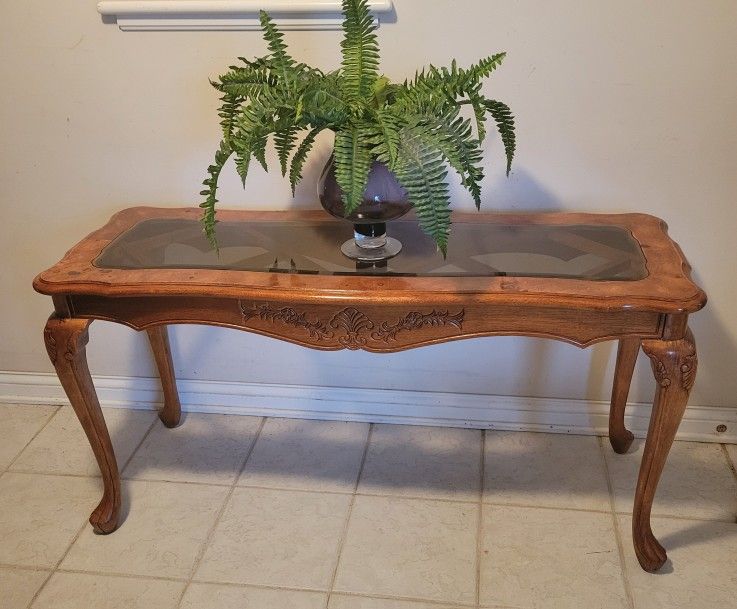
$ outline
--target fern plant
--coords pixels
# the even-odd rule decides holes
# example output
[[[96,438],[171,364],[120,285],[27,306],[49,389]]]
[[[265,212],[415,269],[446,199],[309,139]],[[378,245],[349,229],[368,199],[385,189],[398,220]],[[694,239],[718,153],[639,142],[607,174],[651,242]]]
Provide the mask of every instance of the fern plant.
[[[387,165],[410,196],[421,226],[445,255],[450,228],[450,207],[447,166],[456,171],[478,208],[481,202],[482,158],[481,144],[485,137],[487,116],[492,118],[505,148],[507,176],[510,170],[515,148],[514,118],[507,105],[481,94],[482,83],[502,62],[506,53],[493,54],[464,69],[453,61],[450,67],[427,67],[399,85],[379,74],[379,52],[374,23],[365,0],[343,0],[342,63],[340,69],[327,73],[294,60],[290,55],[282,35],[266,12],[261,11],[260,20],[269,54],[252,60],[243,58],[211,84],[222,94],[220,111],[222,138],[202,190],[203,226],[209,241],[217,248],[215,228],[218,179],[225,163],[232,157],[244,186],[253,158],[267,170],[266,146],[272,136],[284,177],[288,174],[293,193],[302,176],[302,170],[317,135],[325,129],[335,133],[334,153],[335,175],[342,192],[347,215],[360,205],[372,161],[377,160]],[[470,106],[472,119],[463,116],[463,106]]]

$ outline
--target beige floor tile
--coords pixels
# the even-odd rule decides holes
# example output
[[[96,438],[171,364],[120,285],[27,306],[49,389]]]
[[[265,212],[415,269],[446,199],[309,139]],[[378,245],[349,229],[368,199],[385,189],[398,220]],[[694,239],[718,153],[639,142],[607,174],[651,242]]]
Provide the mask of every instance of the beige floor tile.
[[[137,479],[208,483],[215,484],[232,484],[247,455],[261,422],[261,418],[244,416],[204,414],[186,414],[180,426],[174,429],[169,429],[159,424],[146,439],[124,472],[124,476]]]
[[[332,595],[327,609],[462,609],[459,606],[415,601],[361,597],[349,595]]]
[[[478,505],[404,498],[358,496],[355,501],[340,562],[334,589],[338,592],[352,592],[370,595],[407,597],[448,602],[473,603],[475,596],[476,538]]]
[[[737,524],[729,523],[657,518],[652,519],[653,531],[666,549],[669,559],[657,574],[649,574],[640,568],[628,537],[632,517],[620,515],[619,520],[623,537],[627,539],[624,547],[627,572],[637,609],[731,609],[737,606]]]
[[[347,495],[325,494],[281,490],[238,488],[234,492],[196,574],[196,579],[214,582],[245,583],[325,590],[329,586],[351,497]]]
[[[734,522],[737,514],[737,483],[718,444],[689,442],[675,442],[672,448],[658,487],[653,507],[653,514],[691,518],[704,518]],[[637,440],[637,450],[624,455],[618,455],[609,450],[605,451],[613,486],[617,511],[631,513],[635,487],[645,441]]]
[[[6,468],[32,438],[38,432],[54,413],[57,407],[29,405],[8,405],[0,404],[0,471]]]
[[[483,606],[512,606],[533,609],[625,609],[628,605],[626,598],[619,557],[611,514],[517,507],[483,506],[480,600]]]
[[[159,580],[72,573],[57,572],[52,577],[32,606],[33,609],[175,609],[185,583]]]
[[[479,496],[480,478],[481,431],[476,430],[396,425],[376,425],[373,432],[358,492],[477,501]]]
[[[228,488],[199,485],[140,481],[129,481],[123,488],[124,506],[123,513],[129,512],[119,530],[110,535],[103,536],[94,534],[91,527],[87,527],[72,547],[62,564],[63,569],[167,577],[188,577],[192,568],[197,554],[205,540],[228,493]]]
[[[485,467],[484,500],[491,503],[598,510],[611,510],[603,458],[597,437],[590,436],[515,432],[489,431],[486,435],[485,450]]]
[[[25,449],[13,465],[12,470],[16,469],[46,473],[58,473],[82,475],[99,476],[99,469],[87,438],[72,407],[65,407],[60,410],[43,430]],[[103,412],[110,433],[118,463],[125,464],[157,415],[152,411],[105,408]]]
[[[193,583],[187,591],[181,605],[181,609],[325,609],[326,593],[282,590],[227,585]]]
[[[272,418],[268,419],[238,484],[276,488],[287,488],[308,490],[353,491],[364,451],[369,428],[368,424]]]
[[[50,573],[46,571],[17,569],[0,567],[0,606],[3,609],[26,609],[36,592],[41,586]]]
[[[5,472],[0,479],[0,563],[39,567],[52,567],[60,560],[82,525],[101,497],[102,493],[101,481],[91,478],[51,476]]]

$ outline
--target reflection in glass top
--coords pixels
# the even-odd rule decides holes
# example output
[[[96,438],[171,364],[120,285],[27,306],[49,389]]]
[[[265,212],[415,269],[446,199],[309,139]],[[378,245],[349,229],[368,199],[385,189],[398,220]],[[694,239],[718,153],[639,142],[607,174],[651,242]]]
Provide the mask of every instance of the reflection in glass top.
[[[107,246],[93,263],[100,268],[135,269],[221,269],[269,272],[333,275],[476,276],[559,277],[592,280],[639,280],[647,275],[643,253],[629,231],[620,227],[595,225],[508,225],[466,222],[453,223],[447,259],[443,259],[432,241],[424,235],[414,221],[395,221],[388,225],[388,234],[403,242],[403,250],[397,257],[377,264],[355,262],[345,257],[340,250],[341,243],[353,235],[349,223],[307,221],[295,222],[218,222],[219,257],[208,244],[196,219],[161,219],[142,220]]]

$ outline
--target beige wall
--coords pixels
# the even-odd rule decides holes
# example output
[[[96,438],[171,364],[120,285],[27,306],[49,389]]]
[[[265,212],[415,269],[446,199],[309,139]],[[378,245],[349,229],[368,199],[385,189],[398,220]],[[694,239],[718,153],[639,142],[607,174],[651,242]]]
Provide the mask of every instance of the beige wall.
[[[399,80],[424,63],[469,62],[490,51],[507,50],[509,57],[488,88],[511,105],[518,118],[519,152],[512,177],[504,179],[498,141],[487,144],[491,167],[484,185],[485,209],[549,209],[650,212],[665,218],[690,258],[697,278],[711,296],[708,308],[692,320],[701,351],[700,375],[692,404],[737,406],[737,282],[735,236],[737,227],[737,4],[731,0],[591,1],[463,1],[395,0],[397,21],[380,27],[385,72]],[[34,274],[57,260],[69,246],[122,207],[135,204],[196,205],[202,175],[217,141],[216,95],[206,82],[239,55],[263,54],[264,48],[256,32],[124,33],[100,20],[93,0],[0,0],[0,180],[2,281],[0,371],[50,371],[40,333],[51,302],[30,289]],[[607,397],[614,351],[608,343],[583,352],[568,345],[531,339],[479,339],[386,356],[357,353],[318,353],[226,329],[180,328],[174,334],[177,367],[182,378],[223,379],[603,399]],[[143,337],[109,323],[93,325],[90,356],[93,373],[148,376],[153,373]],[[314,159],[294,201],[282,177],[253,170],[244,193],[230,171],[221,198],[230,206],[245,208],[313,207],[313,183],[322,159]],[[296,56],[328,68],[337,65],[338,32],[301,32],[288,34]],[[652,385],[645,360],[640,361],[632,398],[643,401],[651,397]],[[468,198],[459,194],[455,208],[472,208]],[[327,155],[330,143],[323,140],[321,155]]]

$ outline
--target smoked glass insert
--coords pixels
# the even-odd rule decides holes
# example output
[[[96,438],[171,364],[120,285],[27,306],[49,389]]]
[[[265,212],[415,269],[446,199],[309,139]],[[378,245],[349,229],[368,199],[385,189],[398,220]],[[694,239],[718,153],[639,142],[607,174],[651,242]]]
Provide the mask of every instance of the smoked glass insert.
[[[404,247],[397,257],[376,264],[355,262],[342,255],[340,245],[352,235],[349,223],[329,222],[218,222],[219,256],[208,244],[197,219],[161,219],[142,220],[108,245],[93,263],[98,267],[124,269],[217,269],[326,275],[482,276],[553,277],[592,280],[639,280],[647,275],[644,257],[638,244],[628,230],[614,226],[588,225],[510,225],[464,222],[453,223],[447,259],[437,252],[434,243],[424,235],[414,221],[396,221],[388,224],[388,234],[399,239]]]

